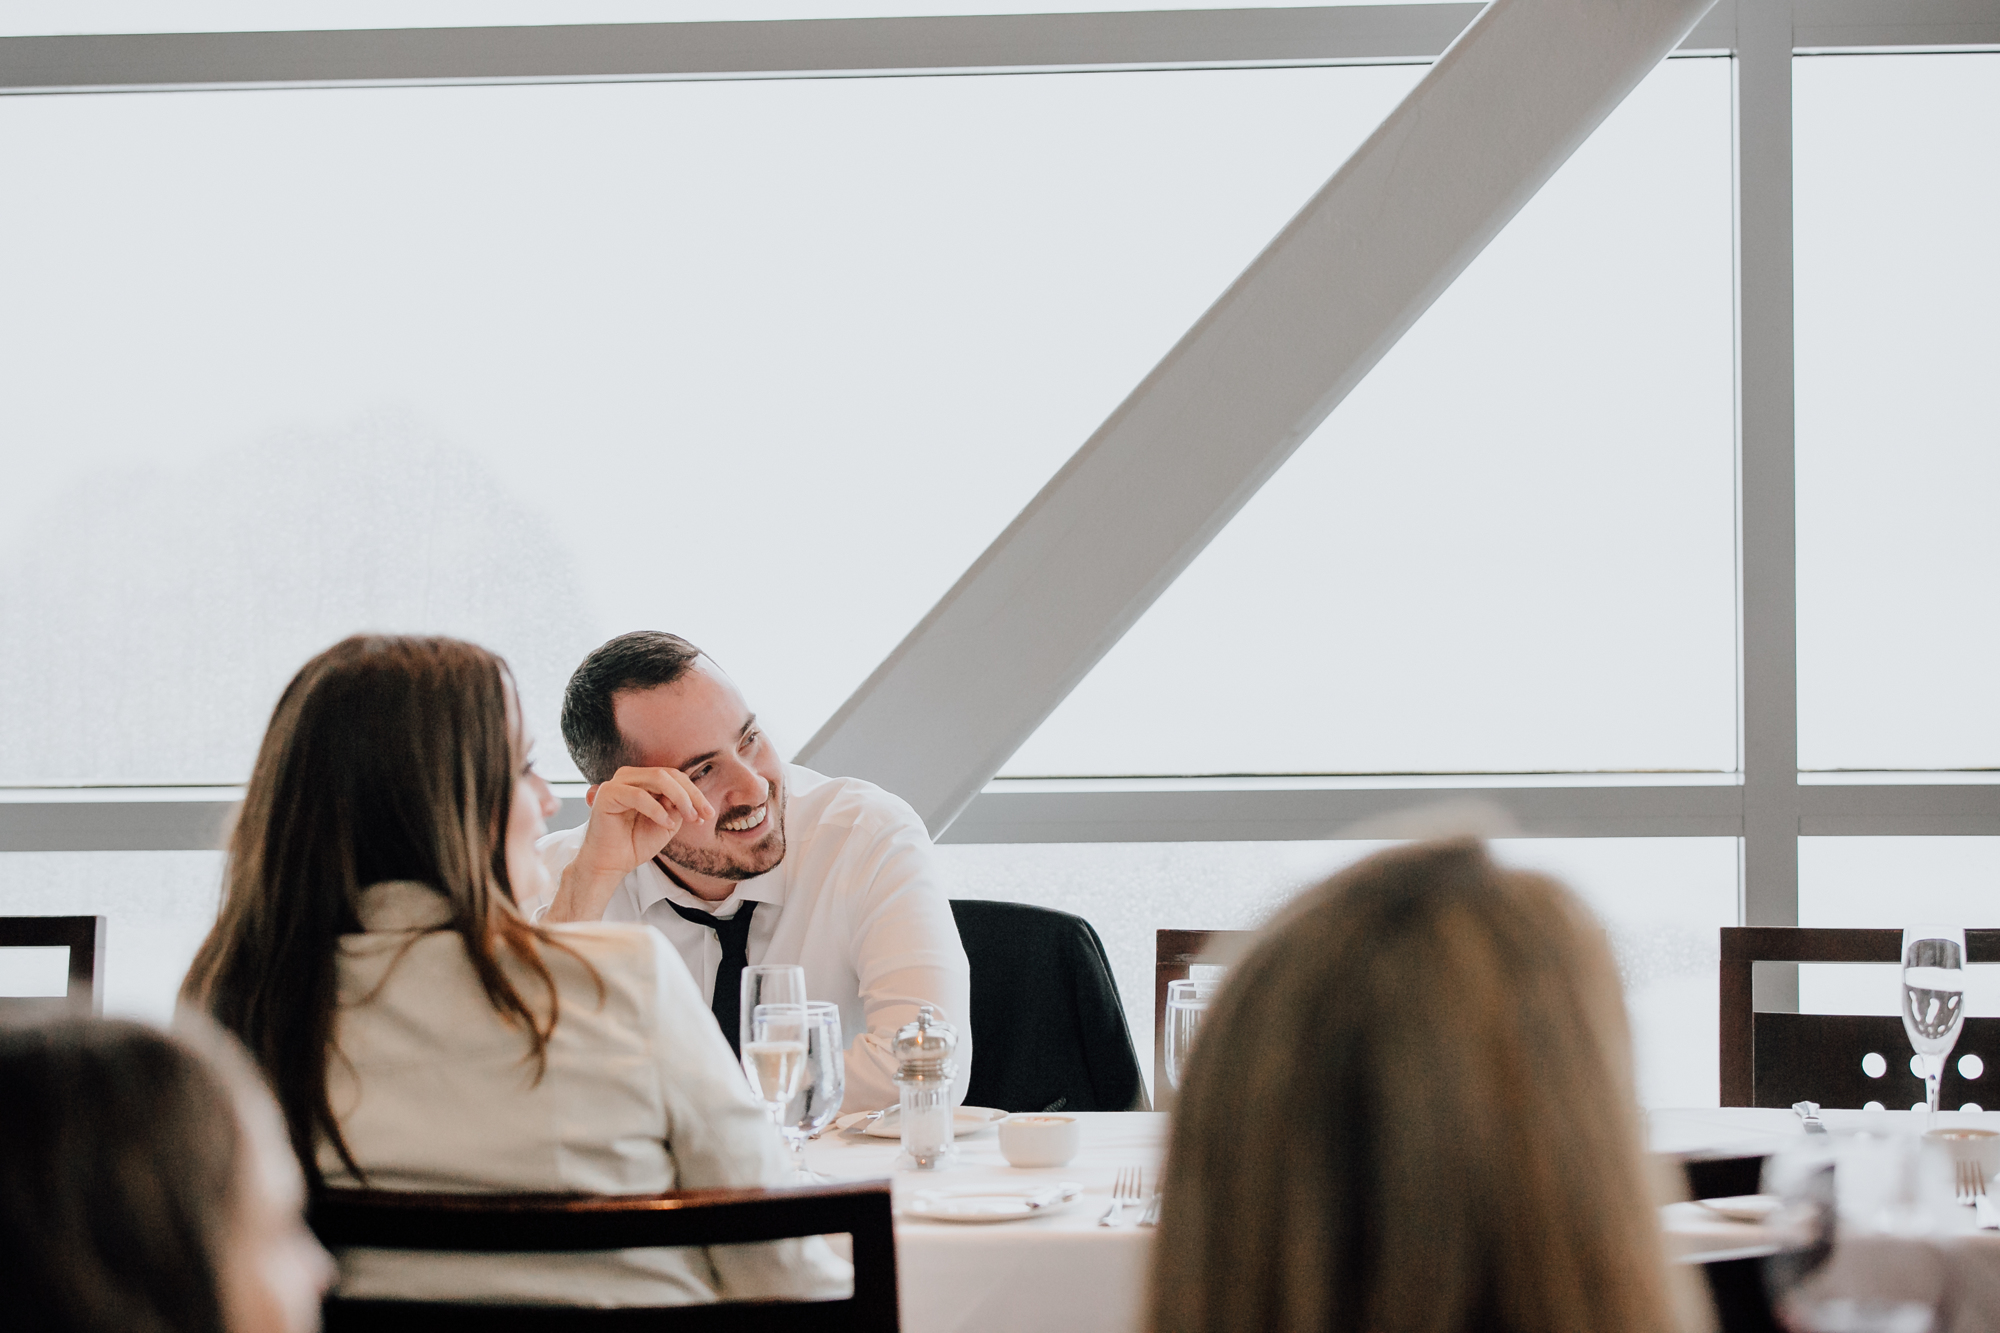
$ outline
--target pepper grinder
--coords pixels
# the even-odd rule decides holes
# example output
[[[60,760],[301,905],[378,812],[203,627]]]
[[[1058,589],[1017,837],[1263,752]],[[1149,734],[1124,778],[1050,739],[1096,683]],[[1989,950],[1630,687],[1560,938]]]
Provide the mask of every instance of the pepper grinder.
[[[953,1152],[954,1129],[950,1090],[958,1068],[952,1058],[957,1040],[955,1029],[939,1020],[935,1007],[923,1005],[916,1020],[899,1029],[892,1048],[898,1065],[894,1078],[900,1089],[901,1145],[907,1161],[897,1163],[931,1171],[947,1164]]]

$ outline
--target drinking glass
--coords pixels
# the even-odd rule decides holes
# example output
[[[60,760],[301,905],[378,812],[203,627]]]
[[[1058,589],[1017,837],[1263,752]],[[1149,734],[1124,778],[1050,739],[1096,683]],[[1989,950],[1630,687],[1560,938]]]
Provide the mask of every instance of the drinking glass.
[[[1178,980],[1169,982],[1165,1031],[1165,1067],[1170,1084],[1177,1090],[1184,1077],[1192,1045],[1212,996],[1219,990],[1221,983],[1215,980]]]
[[[838,1005],[826,1002],[811,1002],[806,1005],[806,1051],[803,1077],[799,1090],[788,1103],[780,1119],[780,1130],[793,1150],[794,1177],[809,1183],[822,1179],[805,1166],[805,1142],[821,1133],[839,1113],[844,1096],[844,1047]]]
[[[801,1088],[806,1070],[809,1031],[808,1010],[804,1004],[761,1004],[754,1007],[745,1022],[740,1058],[752,1089],[773,1119],[773,1123],[782,1127],[783,1113]]]
[[[803,968],[798,965],[754,964],[745,966],[741,974],[738,1016],[742,1040],[748,1040],[750,1017],[758,1004],[807,1004],[806,984]]]
[[[1959,1037],[1964,1022],[1964,929],[1944,926],[1910,926],[1902,935],[1902,1022],[1915,1052],[1924,1062],[1929,1125],[1934,1126],[1939,1102],[1941,1078],[1945,1061]]]

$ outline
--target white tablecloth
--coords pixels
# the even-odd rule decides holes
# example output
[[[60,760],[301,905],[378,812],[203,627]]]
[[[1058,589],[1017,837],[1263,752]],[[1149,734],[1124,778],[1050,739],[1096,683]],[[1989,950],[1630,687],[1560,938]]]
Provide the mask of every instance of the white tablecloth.
[[[1070,1179],[1084,1186],[1083,1199],[1055,1215],[990,1225],[934,1223],[899,1216],[897,1235],[902,1327],[906,1333],[1011,1333],[1035,1329],[1068,1329],[1126,1333],[1140,1329],[1152,1231],[1133,1224],[1109,1229],[1096,1225],[1109,1203],[1114,1176],[1121,1165],[1143,1170],[1145,1191],[1153,1190],[1168,1117],[1153,1113],[1091,1113],[1080,1115],[1084,1142],[1078,1158],[1065,1168],[1025,1170],[1007,1166],[993,1129],[958,1141],[959,1164],[937,1172],[893,1171],[899,1145],[894,1139],[866,1139],[831,1131],[807,1147],[808,1164],[816,1171],[845,1180],[891,1176],[899,1205],[917,1190],[1013,1189]]]
[[[840,1179],[891,1177],[899,1204],[916,1190],[973,1191],[1075,1179],[1085,1188],[1083,1201],[1056,1215],[994,1225],[932,1223],[899,1216],[897,1231],[902,1324],[907,1333],[1006,1333],[1039,1328],[1135,1333],[1141,1328],[1152,1231],[1135,1226],[1099,1228],[1119,1166],[1138,1166],[1150,1193],[1164,1149],[1168,1116],[1151,1113],[1082,1114],[1083,1147],[1076,1161],[1063,1169],[1019,1170],[1006,1165],[993,1130],[959,1141],[960,1163],[939,1172],[894,1171],[898,1143],[831,1132],[807,1147],[813,1169]],[[2000,1333],[2000,1233],[1975,1231],[1969,1209],[1958,1233],[1919,1240],[1843,1245],[1836,1256],[1841,1284],[1855,1291],[1937,1303],[1947,1316],[1940,1333]],[[1803,1138],[1798,1120],[1790,1111],[1727,1108],[1653,1111],[1649,1117],[1651,1144],[1660,1153],[1771,1153]],[[1671,1247],[1685,1257],[1753,1248],[1769,1239],[1757,1228],[1718,1220],[1689,1204],[1666,1212]],[[1835,1131],[1910,1113],[1826,1112]],[[1942,1115],[1940,1122],[2000,1128],[2000,1113]]]
[[[1811,1280],[1817,1295],[1882,1302],[1903,1301],[1924,1305],[1938,1313],[1935,1333],[2000,1333],[2000,1232],[1977,1230],[1972,1209],[1947,1207],[1931,1221],[1932,1233],[1920,1237],[1842,1236],[1825,1268]],[[1650,1115],[1652,1147],[1666,1153],[1773,1153],[1806,1141],[1799,1119],[1789,1110],[1724,1108],[1656,1111]],[[1689,1204],[1667,1209],[1669,1239],[1678,1253],[1690,1257],[1769,1242],[1760,1228],[1720,1222]],[[1925,1117],[1909,1112],[1824,1111],[1820,1114],[1831,1132],[1921,1133]],[[1938,1116],[1939,1127],[1973,1127],[2000,1130],[2000,1113],[1945,1113]]]

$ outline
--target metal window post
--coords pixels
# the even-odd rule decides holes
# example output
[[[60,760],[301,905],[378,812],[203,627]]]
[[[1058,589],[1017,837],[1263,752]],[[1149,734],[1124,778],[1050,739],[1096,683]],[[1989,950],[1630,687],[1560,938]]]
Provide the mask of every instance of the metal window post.
[[[1740,917],[1747,926],[1789,926],[1798,924],[1798,844],[1800,801],[1797,770],[1796,585],[1793,350],[1792,0],[1738,0],[1735,110],[1741,691],[1740,726],[1744,805]],[[1754,1002],[1758,1009],[1796,1011],[1798,1003],[1797,965],[1766,965],[1755,979]]]

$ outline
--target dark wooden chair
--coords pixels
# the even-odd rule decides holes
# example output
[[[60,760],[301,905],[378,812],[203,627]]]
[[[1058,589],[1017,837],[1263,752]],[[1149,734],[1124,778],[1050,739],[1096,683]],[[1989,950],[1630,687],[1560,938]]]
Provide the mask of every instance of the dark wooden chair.
[[[316,1194],[308,1214],[313,1229],[326,1246],[471,1252],[553,1252],[724,1245],[843,1233],[851,1235],[855,1283],[848,1299],[833,1301],[749,1301],[653,1308],[610,1308],[328,1298],[324,1311],[326,1333],[444,1333],[450,1329],[490,1333],[565,1333],[569,1330],[652,1329],[670,1333],[717,1329],[759,1333],[778,1330],[895,1333],[900,1324],[890,1182],[883,1180],[840,1185],[748,1190],[693,1190],[642,1196],[443,1194],[327,1189]]]
[[[65,997],[0,998],[0,1013],[23,1017],[75,1008],[98,1016],[103,1012],[102,962],[105,942],[106,918],[101,916],[0,917],[0,948],[68,946],[68,990]]]
[[[1051,909],[1003,901],[953,900],[950,904],[970,965],[973,1062],[966,1102],[1012,1112],[1148,1110],[1143,1079],[1117,986],[1099,935],[1085,918]]]
[[[1784,1326],[1776,1315],[1771,1294],[1774,1278],[1780,1285],[1822,1264],[1832,1249],[1832,1178],[1830,1168],[1820,1184],[1826,1209],[1819,1234],[1803,1247],[1787,1249],[1772,1246],[1753,1251],[1735,1251],[1697,1263],[1712,1301],[1718,1333],[1784,1333]],[[1688,1157],[1681,1161],[1691,1199],[1728,1198],[1760,1192],[1765,1156],[1759,1155],[1717,1157]]]
[[[1925,1100],[1924,1082],[1909,1071],[1910,1048],[1899,1018],[1893,1016],[1800,1014],[1752,1012],[1752,974],[1754,962],[1899,963],[1902,932],[1894,929],[1739,927],[1721,929],[1720,1000],[1720,1103],[1725,1106],[1787,1107],[1806,1099],[1830,1108],[1857,1109],[1872,1101],[1894,1110]],[[1942,1079],[1940,1105],[1951,1109],[1969,1102],[2000,1109],[2000,1018],[1968,1018]],[[2000,930],[1976,929],[1966,931],[1967,963],[2000,963]],[[1976,1078],[1961,1073],[1960,1061],[1971,1054],[1985,1067]],[[1883,1073],[1870,1075],[1863,1062],[1870,1053],[1882,1057]]]
[[[1240,943],[1255,932],[1238,930],[1183,930],[1161,929],[1156,931],[1156,953],[1154,1011],[1154,1104],[1164,1110],[1173,1100],[1165,1069],[1165,1021],[1169,982],[1188,979],[1192,969],[1212,947],[1229,943]]]

